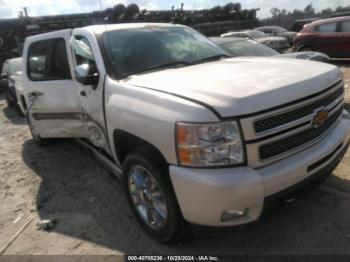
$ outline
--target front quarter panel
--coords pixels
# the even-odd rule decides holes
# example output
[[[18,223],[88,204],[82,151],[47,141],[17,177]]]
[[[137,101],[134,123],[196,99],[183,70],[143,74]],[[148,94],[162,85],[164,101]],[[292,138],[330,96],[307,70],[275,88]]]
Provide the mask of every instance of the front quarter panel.
[[[146,141],[156,147],[162,154],[169,164],[177,164],[175,144],[175,125],[177,121],[194,122],[211,122],[218,121],[217,117],[209,110],[200,105],[182,98],[177,97],[173,95],[141,87],[133,86],[121,81],[117,81],[107,77],[106,82],[106,118],[108,130],[108,135],[111,142],[114,157],[117,159],[114,144],[114,130],[121,130],[136,136]]]

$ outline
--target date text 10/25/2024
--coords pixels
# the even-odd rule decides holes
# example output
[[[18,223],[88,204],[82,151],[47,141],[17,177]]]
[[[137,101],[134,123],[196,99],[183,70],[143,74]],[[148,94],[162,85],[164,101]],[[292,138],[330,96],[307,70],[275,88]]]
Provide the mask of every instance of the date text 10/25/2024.
[[[215,256],[205,256],[207,255],[201,256],[163,256],[159,255],[155,256],[136,256],[128,255],[130,256],[126,256],[127,261],[174,261],[220,261],[219,257]]]

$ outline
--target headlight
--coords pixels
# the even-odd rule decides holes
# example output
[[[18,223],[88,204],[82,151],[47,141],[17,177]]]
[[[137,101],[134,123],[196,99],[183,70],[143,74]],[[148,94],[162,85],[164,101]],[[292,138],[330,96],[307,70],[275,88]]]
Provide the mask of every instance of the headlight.
[[[176,129],[177,145],[177,152],[179,164],[185,166],[205,167],[212,166],[225,166],[237,164],[242,164],[245,160],[241,136],[237,123],[234,121],[229,122],[224,122],[200,124],[184,123],[177,123]]]

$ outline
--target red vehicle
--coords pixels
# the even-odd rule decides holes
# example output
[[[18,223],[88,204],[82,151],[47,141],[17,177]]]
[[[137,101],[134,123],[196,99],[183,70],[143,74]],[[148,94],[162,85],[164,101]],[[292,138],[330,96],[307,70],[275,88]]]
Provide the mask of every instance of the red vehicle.
[[[306,27],[295,37],[293,47],[294,51],[317,51],[322,52],[334,58],[350,58],[350,15],[345,17],[340,17],[316,21],[304,26]]]

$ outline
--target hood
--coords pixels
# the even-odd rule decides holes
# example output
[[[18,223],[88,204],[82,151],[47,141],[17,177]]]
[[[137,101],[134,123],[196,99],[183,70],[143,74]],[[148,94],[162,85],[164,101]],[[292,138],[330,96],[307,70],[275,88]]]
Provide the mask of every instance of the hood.
[[[269,42],[273,41],[276,42],[284,42],[287,40],[283,37],[272,36],[270,37],[266,37],[257,39],[257,41],[262,42]]]
[[[148,88],[180,96],[206,104],[214,108],[223,117],[230,117],[248,114],[264,110],[290,102],[313,94],[322,91],[338,81],[341,77],[340,71],[334,66],[326,64],[293,59],[273,58],[251,57],[245,57],[241,58],[232,58],[214,62],[174,69],[168,69],[145,74],[132,76],[122,81],[125,84]]]
[[[311,51],[307,51],[305,52],[295,52],[277,55],[274,57],[292,58],[308,60],[321,61],[329,62],[331,60],[330,57],[325,54],[318,52]]]
[[[289,37],[297,35],[297,32],[289,31],[285,32],[282,34],[285,36],[289,36]]]

